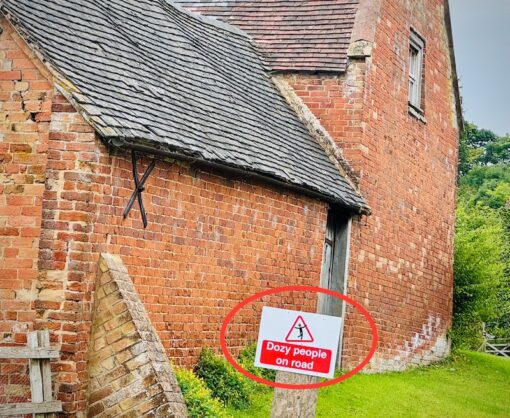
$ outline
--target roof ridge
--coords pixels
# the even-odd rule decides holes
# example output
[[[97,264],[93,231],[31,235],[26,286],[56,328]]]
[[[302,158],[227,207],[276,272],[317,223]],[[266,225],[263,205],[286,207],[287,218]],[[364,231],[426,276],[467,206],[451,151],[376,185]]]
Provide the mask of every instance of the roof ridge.
[[[234,25],[249,33],[257,45],[268,65],[275,71],[323,72],[346,73],[348,58],[347,53],[360,0],[312,0],[306,1],[276,0],[170,0],[187,9]]]
[[[200,22],[231,33],[242,37],[246,39],[259,57],[267,72],[270,72],[272,69],[267,59],[267,54],[259,48],[252,36],[247,32],[234,25],[228,23],[213,17],[207,16],[200,13],[191,11],[171,0],[154,0],[161,4],[163,9],[170,7]],[[4,0],[0,0],[1,3]]]
[[[206,16],[189,10],[180,5],[177,4],[170,0],[154,0],[157,2],[164,8],[171,7],[180,12],[187,15],[192,18],[196,19],[206,24],[214,26],[225,31],[233,33],[237,35],[242,36],[248,39],[253,43],[253,38],[246,32],[242,30],[237,27],[212,17]]]
[[[222,21],[215,18],[203,15],[197,12],[193,12],[177,4],[170,0],[149,0],[152,1],[157,1],[164,10],[168,7],[170,7],[183,14],[191,18],[224,31],[243,37],[253,49],[260,59],[264,67],[266,72],[270,72],[271,68],[266,58],[266,54],[261,51],[257,44],[250,34],[239,28],[228,23]],[[184,32],[183,35],[188,36]]]

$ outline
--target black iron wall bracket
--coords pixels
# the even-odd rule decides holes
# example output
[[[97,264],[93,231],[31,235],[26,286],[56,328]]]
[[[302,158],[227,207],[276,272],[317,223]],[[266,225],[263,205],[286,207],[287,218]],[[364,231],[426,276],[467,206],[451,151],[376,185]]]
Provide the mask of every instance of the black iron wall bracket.
[[[135,184],[135,189],[132,194],[125,209],[124,208],[123,216],[125,220],[131,210],[136,199],[138,200],[140,210],[142,218],[144,228],[146,228],[148,224],[147,217],[144,206],[143,201],[142,193],[145,189],[144,186],[148,178],[155,167],[156,161],[154,158],[153,160],[143,175],[141,179],[139,179],[137,164],[138,166],[138,156],[136,151],[132,151],[132,168],[133,176]]]

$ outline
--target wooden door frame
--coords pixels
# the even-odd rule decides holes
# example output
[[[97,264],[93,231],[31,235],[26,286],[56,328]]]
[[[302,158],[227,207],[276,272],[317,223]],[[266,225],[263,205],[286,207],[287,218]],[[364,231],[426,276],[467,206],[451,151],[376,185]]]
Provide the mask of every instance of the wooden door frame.
[[[332,210],[328,213],[328,221],[326,226],[321,273],[321,286],[340,293],[347,295],[348,287],[348,281],[352,220],[351,216],[336,212]],[[337,363],[337,367],[341,368],[344,329],[346,309],[346,303],[341,300],[341,311],[336,310],[336,315],[335,314],[335,308],[330,305],[329,301],[325,295],[319,295],[318,304],[318,312],[324,314],[338,316],[340,315],[342,319]],[[330,264],[325,263],[326,250],[325,252],[326,239],[330,222],[333,222],[334,232],[333,240],[333,245]],[[325,268],[329,268],[333,269],[331,274],[339,281],[339,286],[331,286],[331,281],[328,288],[323,280]]]

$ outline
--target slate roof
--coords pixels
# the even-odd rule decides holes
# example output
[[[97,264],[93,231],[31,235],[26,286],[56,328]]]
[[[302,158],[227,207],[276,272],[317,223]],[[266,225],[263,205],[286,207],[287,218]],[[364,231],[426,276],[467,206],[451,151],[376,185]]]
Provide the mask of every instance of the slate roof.
[[[142,144],[149,149],[170,151],[196,160],[256,173],[319,194],[326,199],[358,211],[367,212],[364,200],[341,174],[274,86],[252,42],[244,33],[220,22],[194,15],[163,0],[4,0],[0,2],[3,12],[32,47],[42,55],[57,76],[58,86],[96,129],[105,142],[129,148]]]
[[[274,71],[318,71],[345,72],[347,63],[347,54],[359,0],[254,0],[250,1],[242,0],[175,0],[185,7],[208,16],[217,18],[241,28],[252,36],[266,56],[267,61]]]

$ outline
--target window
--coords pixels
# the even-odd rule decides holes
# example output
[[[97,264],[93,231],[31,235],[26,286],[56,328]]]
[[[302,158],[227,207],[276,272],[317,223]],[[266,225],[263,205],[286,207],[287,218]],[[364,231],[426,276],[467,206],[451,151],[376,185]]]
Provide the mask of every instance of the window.
[[[423,71],[425,42],[416,32],[412,31],[411,33],[410,46],[409,69],[409,102],[410,108],[417,111],[423,115],[422,97]]]

